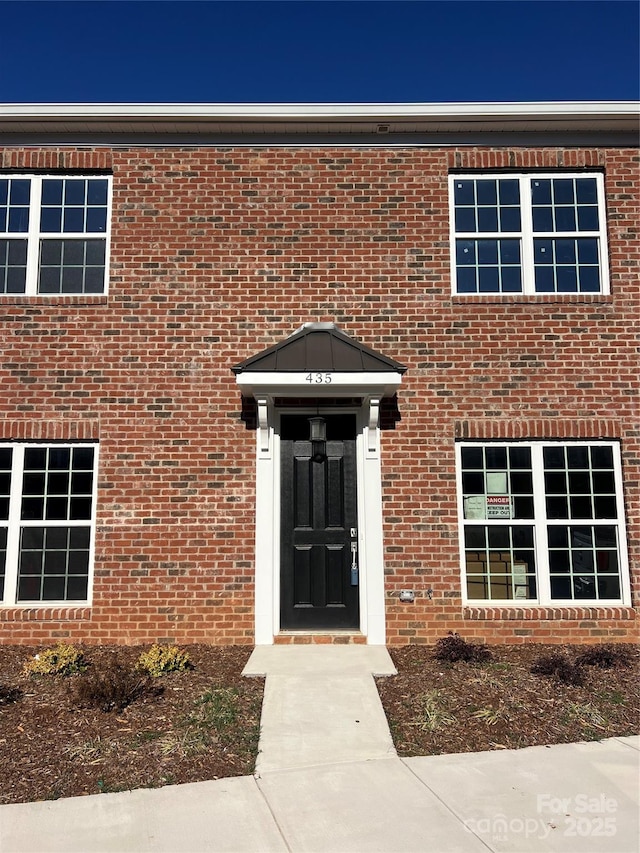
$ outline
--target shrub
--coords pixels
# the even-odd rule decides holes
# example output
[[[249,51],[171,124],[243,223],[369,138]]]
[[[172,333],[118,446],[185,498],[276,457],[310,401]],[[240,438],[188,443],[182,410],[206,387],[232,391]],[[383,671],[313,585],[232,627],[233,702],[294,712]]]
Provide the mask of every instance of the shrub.
[[[611,644],[593,646],[581,653],[576,659],[576,663],[580,665],[596,666],[602,669],[612,669],[620,667],[627,667],[631,665],[631,653],[627,647]]]
[[[449,635],[437,641],[434,650],[434,656],[438,661],[451,663],[461,661],[473,663],[483,663],[491,660],[493,656],[489,650],[483,645],[473,644],[467,642],[457,634],[450,633]]]
[[[571,661],[562,653],[555,652],[550,654],[541,656],[535,660],[531,668],[531,673],[554,677],[563,684],[578,686],[584,684],[584,678],[583,673],[579,665]]]
[[[22,692],[19,688],[11,687],[6,685],[0,684],[0,706],[11,704],[22,698]]]
[[[179,649],[177,646],[162,646],[158,644],[154,644],[147,652],[143,652],[140,656],[137,664],[137,668],[146,672],[153,677],[156,678],[170,672],[181,671],[192,668],[188,653]]]
[[[60,675],[65,676],[84,671],[88,665],[82,652],[71,645],[61,643],[54,647],[37,654],[24,665],[24,673],[30,675]]]
[[[77,702],[81,705],[98,708],[104,712],[109,712],[113,710],[120,711],[141,697],[152,692],[161,692],[157,688],[153,688],[151,680],[148,676],[132,670],[115,659],[106,664],[100,669],[95,669],[79,680],[75,688],[75,695]]]

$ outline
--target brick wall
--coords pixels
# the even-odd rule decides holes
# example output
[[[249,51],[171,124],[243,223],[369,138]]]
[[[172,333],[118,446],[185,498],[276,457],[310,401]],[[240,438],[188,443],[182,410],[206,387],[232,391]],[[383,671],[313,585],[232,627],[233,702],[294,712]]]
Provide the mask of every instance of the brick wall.
[[[423,148],[100,148],[92,149],[6,149],[0,160],[3,169],[107,169],[114,174],[110,288],[106,297],[2,298],[0,431],[3,438],[100,438],[100,465],[95,574],[92,607],[0,610],[0,642],[48,642],[54,639],[131,643],[152,641],[253,643],[255,437],[241,418],[241,401],[230,366],[287,336],[307,320],[334,321],[364,343],[409,366],[399,397],[400,420],[382,434],[382,452],[388,642],[432,642],[450,629],[491,642],[626,639],[636,636],[633,609],[577,608],[517,610],[464,608],[461,601],[454,454],[455,437],[603,437],[621,438],[634,602],[640,597],[639,465],[636,331],[639,313],[638,156],[635,150]],[[607,190],[611,296],[525,297],[451,297],[447,178],[450,167],[603,167]],[[399,589],[416,589],[415,603],[400,603]]]

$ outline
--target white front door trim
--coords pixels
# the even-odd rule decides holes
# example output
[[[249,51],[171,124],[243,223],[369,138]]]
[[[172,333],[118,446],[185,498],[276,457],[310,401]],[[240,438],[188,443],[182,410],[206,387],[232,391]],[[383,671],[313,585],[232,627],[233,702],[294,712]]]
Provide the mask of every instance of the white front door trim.
[[[373,397],[367,383],[362,382],[359,388],[350,385],[349,390],[366,394],[359,409],[355,409],[357,420],[356,454],[360,583],[360,629],[369,644],[386,644],[385,615],[381,472],[378,412],[382,389],[379,384]],[[280,441],[279,437],[280,413],[287,411],[286,407],[275,409],[272,396],[254,388],[258,407],[258,426],[256,438],[255,613],[255,645],[271,645],[280,630]],[[272,389],[280,396],[285,388]],[[306,395],[316,394],[305,387]],[[298,387],[296,396],[304,396]],[[325,412],[337,411],[327,406]]]

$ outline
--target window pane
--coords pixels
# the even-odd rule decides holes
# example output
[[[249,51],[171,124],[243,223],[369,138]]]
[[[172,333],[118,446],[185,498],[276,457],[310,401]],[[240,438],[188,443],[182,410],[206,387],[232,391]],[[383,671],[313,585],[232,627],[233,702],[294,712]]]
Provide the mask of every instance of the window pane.
[[[541,205],[545,204],[550,205],[552,200],[551,193],[551,181],[548,179],[535,179],[531,181],[532,204],[537,205]]]

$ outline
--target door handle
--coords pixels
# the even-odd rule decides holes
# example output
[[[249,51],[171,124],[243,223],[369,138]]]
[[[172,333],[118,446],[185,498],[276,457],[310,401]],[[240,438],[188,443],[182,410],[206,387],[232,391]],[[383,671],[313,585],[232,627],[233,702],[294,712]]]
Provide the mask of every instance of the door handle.
[[[358,586],[358,569],[357,554],[358,546],[356,541],[351,541],[351,561],[350,576],[351,586]]]

